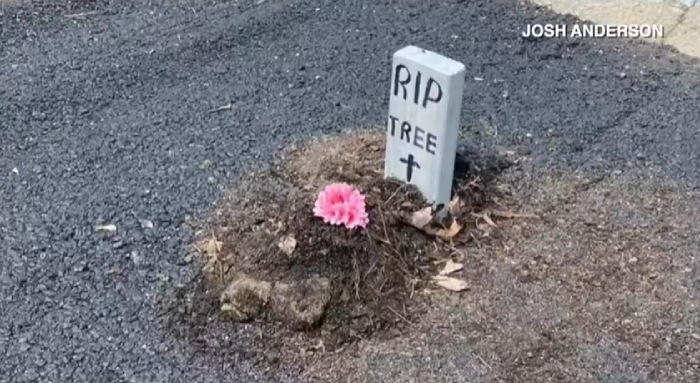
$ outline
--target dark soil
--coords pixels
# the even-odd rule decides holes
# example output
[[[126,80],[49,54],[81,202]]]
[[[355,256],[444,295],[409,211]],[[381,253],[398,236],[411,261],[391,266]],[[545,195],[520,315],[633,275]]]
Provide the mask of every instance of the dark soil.
[[[417,325],[426,302],[422,294],[445,260],[463,258],[463,249],[501,240],[497,233],[478,219],[478,214],[497,205],[506,209],[507,195],[483,183],[493,175],[469,166],[461,153],[455,185],[455,195],[462,203],[460,208],[455,208],[442,220],[435,218],[429,226],[420,230],[410,224],[412,214],[427,206],[417,188],[383,177],[384,135],[380,133],[355,133],[288,149],[279,161],[264,169],[248,174],[216,208],[211,217],[195,225],[198,229],[196,248],[205,256],[199,286],[188,286],[189,292],[171,301],[169,307],[186,305],[172,326],[182,335],[196,338],[214,316],[219,321],[227,321],[228,317],[219,314],[218,297],[235,275],[243,274],[261,280],[276,282],[292,282],[315,276],[327,277],[332,283],[332,300],[319,327],[300,334],[265,316],[256,319],[267,350],[288,350],[292,356],[306,347],[321,351],[338,351],[359,340],[392,338]],[[370,222],[364,230],[353,230],[325,224],[313,214],[313,205],[320,189],[330,182],[348,182],[365,193]],[[450,238],[437,236],[439,230],[449,226],[454,219],[465,226],[458,234]],[[290,256],[277,245],[288,237],[296,239],[296,247]],[[488,230],[491,234],[485,238],[483,230]]]

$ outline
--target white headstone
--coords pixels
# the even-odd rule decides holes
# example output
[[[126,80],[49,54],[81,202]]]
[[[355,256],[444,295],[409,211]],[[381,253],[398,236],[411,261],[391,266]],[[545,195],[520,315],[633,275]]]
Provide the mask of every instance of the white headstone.
[[[386,149],[385,170],[385,177],[393,177],[418,187],[428,201],[436,205],[447,204],[450,200],[457,146],[463,91],[465,67],[462,63],[414,46],[409,46],[396,52],[393,57]]]

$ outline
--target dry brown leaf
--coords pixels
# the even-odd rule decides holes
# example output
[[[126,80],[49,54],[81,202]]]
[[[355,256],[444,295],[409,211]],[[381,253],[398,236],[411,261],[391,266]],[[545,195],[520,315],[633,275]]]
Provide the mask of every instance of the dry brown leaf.
[[[210,257],[204,266],[203,265],[202,271],[203,271],[208,274],[212,274],[215,272],[218,260],[216,257]]]
[[[497,226],[493,221],[490,216],[488,212],[484,212],[482,216],[486,223],[491,226],[493,227],[497,227]]]
[[[450,259],[446,262],[445,266],[442,271],[440,271],[439,275],[444,276],[462,270],[463,266],[463,264],[454,262]]]
[[[507,211],[499,210],[491,210],[491,215],[502,218],[510,219],[517,218],[532,218],[536,219],[539,218],[535,215],[531,214],[524,214]]]
[[[463,204],[459,196],[455,196],[448,204],[448,212],[453,216],[454,216],[458,215],[463,207]]]
[[[445,263],[451,259],[449,258],[441,258],[437,259],[434,259],[432,262],[432,264],[437,265],[441,265],[439,264]]]
[[[432,211],[432,207],[427,207],[417,211],[412,214],[411,219],[411,224],[418,229],[422,229],[431,222],[433,218]]]
[[[284,238],[278,243],[278,247],[287,255],[290,256],[294,251],[296,247],[297,243],[296,239],[292,236],[288,236]]]
[[[433,278],[437,285],[441,287],[450,291],[459,292],[467,290],[470,288],[466,281],[455,278],[443,276],[437,276]]]
[[[450,240],[454,238],[461,230],[464,227],[455,220],[454,219],[449,229],[440,229],[437,233],[437,235],[441,238],[445,240]]]
[[[115,232],[117,231],[117,227],[115,225],[111,224],[107,225],[103,225],[94,227],[96,231],[101,232]]]
[[[222,242],[218,241],[214,238],[210,238],[209,240],[205,241],[199,247],[198,245],[199,250],[209,255],[214,255],[218,254],[221,250]]]

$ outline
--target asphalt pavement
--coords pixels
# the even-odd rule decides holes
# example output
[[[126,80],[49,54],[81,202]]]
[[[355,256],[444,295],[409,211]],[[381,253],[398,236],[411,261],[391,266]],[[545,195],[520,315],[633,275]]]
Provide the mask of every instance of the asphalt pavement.
[[[0,382],[266,382],[242,352],[235,363],[215,363],[205,355],[193,355],[182,341],[166,336],[155,314],[155,297],[160,285],[185,283],[192,274],[184,249],[191,237],[185,219],[204,213],[244,168],[266,160],[291,141],[370,124],[383,124],[386,118],[391,54],[409,43],[462,61],[467,67],[463,120],[466,125],[495,127],[496,137],[467,142],[474,149],[489,150],[497,145],[529,152],[535,167],[596,172],[618,169],[627,172],[653,166],[665,176],[694,188],[700,187],[700,63],[667,47],[620,40],[523,39],[519,34],[528,23],[573,22],[577,20],[513,1],[315,1],[129,0],[114,2],[95,0],[63,6],[56,0],[0,9]],[[95,231],[95,225],[115,224],[119,240],[103,240]],[[225,340],[233,345],[247,334],[244,329]],[[282,374],[274,381],[295,381],[293,372]]]

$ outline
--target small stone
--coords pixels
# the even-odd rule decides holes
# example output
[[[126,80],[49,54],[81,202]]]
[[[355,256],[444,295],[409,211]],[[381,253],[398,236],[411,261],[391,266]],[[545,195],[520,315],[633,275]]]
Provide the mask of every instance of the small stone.
[[[159,282],[166,282],[170,281],[170,276],[166,275],[168,274],[158,273],[156,276],[156,281]]]
[[[95,231],[96,231],[99,233],[113,233],[117,231],[117,229],[116,225],[110,225],[112,224],[108,225],[100,225],[95,227]]]
[[[132,261],[136,266],[140,266],[143,262],[143,259],[136,250],[135,250],[131,252],[130,257]]]
[[[272,290],[271,301],[272,309],[277,316],[294,330],[306,330],[311,329],[318,325],[325,312],[327,306],[331,298],[331,287],[329,279],[322,277],[314,277],[290,284],[284,283],[276,283]]]
[[[42,121],[46,120],[46,114],[42,112],[37,111],[33,111],[32,113],[32,117],[37,120]]]
[[[200,166],[201,169],[206,169],[211,167],[213,163],[211,160],[207,159],[208,160],[204,160],[203,162]]]
[[[272,284],[268,282],[257,280],[244,275],[241,275],[233,280],[222,294],[220,299],[221,305],[221,310],[229,315],[232,320],[239,322],[246,322],[251,320],[260,314],[269,301],[272,288]]]

